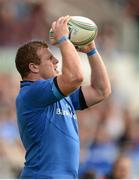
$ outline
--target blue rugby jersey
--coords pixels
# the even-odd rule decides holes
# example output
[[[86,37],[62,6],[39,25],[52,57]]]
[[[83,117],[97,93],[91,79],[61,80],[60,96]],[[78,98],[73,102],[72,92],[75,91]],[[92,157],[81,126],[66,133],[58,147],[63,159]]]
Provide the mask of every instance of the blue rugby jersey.
[[[85,102],[81,89],[76,90],[67,97],[63,96],[58,87],[57,84],[56,78],[51,78],[47,80],[27,81],[21,81],[21,88],[16,100],[17,118],[21,139],[25,148],[26,152],[25,159],[25,165],[21,174],[21,178],[35,179],[40,178],[71,178],[77,178],[78,174],[79,158],[79,143],[78,128],[77,119],[75,111],[76,110],[87,108]]]

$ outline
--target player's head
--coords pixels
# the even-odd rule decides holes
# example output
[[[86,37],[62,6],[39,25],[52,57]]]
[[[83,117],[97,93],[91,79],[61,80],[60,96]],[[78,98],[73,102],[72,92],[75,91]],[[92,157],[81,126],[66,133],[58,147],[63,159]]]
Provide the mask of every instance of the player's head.
[[[58,61],[57,60],[52,54],[48,47],[47,43],[46,42],[38,41],[32,41],[30,42],[25,44],[18,49],[15,60],[16,66],[17,69],[23,79],[31,77],[34,78],[32,77],[39,79],[46,79],[57,75],[56,65]]]
[[[119,157],[114,164],[112,171],[113,177],[115,179],[128,179],[130,178],[131,164],[131,160],[127,157],[126,157],[122,156],[124,157]]]

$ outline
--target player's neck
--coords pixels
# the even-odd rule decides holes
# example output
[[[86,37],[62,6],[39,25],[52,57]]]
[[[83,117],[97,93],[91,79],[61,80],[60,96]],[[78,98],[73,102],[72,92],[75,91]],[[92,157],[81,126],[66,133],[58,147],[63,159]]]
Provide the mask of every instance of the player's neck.
[[[43,79],[40,75],[36,74],[29,74],[27,77],[23,78],[23,82],[25,80],[30,81],[34,81],[38,80]]]

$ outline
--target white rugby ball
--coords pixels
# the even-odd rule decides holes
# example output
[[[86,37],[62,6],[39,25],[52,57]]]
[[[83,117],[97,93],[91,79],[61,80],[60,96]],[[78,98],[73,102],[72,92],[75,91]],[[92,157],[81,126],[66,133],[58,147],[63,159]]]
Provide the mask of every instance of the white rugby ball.
[[[97,34],[97,25],[90,19],[85,17],[79,16],[72,16],[71,19],[70,19],[68,24],[70,33],[69,34],[69,38],[72,43],[76,46],[83,46],[89,43],[93,40],[94,40]]]
[[[68,23],[69,31],[69,39],[74,45],[78,47],[83,46],[90,43],[90,42],[94,40],[97,34],[97,26],[94,21],[88,18],[80,16],[71,16],[71,18]],[[50,39],[53,39],[54,37],[52,30],[50,30]]]

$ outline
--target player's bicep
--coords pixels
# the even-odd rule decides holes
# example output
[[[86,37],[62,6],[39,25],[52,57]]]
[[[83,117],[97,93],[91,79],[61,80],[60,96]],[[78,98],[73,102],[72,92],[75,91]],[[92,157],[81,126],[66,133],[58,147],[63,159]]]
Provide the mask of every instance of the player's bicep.
[[[88,107],[98,103],[102,101],[102,99],[103,101],[102,96],[100,96],[100,95],[96,90],[96,89],[90,86],[82,86],[82,90],[86,103]]]

